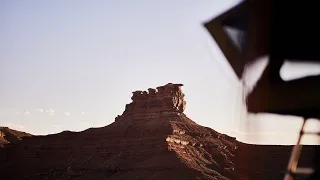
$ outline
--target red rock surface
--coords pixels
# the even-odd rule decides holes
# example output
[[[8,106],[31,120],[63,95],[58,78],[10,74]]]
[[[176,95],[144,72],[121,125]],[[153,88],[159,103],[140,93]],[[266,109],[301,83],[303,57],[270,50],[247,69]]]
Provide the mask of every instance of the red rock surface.
[[[3,173],[11,179],[22,179],[27,176],[30,179],[42,179],[46,177],[49,179],[66,179],[73,177],[76,179],[196,179],[197,177],[201,179],[228,179],[232,174],[234,167],[232,162],[235,144],[232,143],[232,139],[218,133],[213,130],[198,125],[189,119],[183,114],[178,115],[164,115],[155,119],[141,119],[117,121],[108,126],[100,128],[92,128],[82,132],[63,132],[58,134],[45,136],[36,136],[24,139],[21,142],[10,147],[6,147],[6,156],[2,170],[7,169]]]
[[[135,92],[132,98],[133,102],[126,106],[126,110],[122,115],[117,117],[115,122],[107,126],[99,128],[91,128],[81,132],[73,132],[67,131],[56,134],[44,136],[34,136],[26,137],[16,143],[8,143],[1,150],[0,166],[1,176],[5,179],[26,179],[35,180],[46,179],[50,180],[57,179],[96,180],[107,179],[113,180],[124,179],[149,179],[153,180],[174,179],[206,179],[215,180],[238,179],[262,179],[272,177],[282,177],[281,171],[285,168],[290,151],[289,147],[284,148],[248,145],[238,142],[233,138],[219,133],[209,128],[198,125],[187,117],[183,112],[186,104],[180,85],[169,84],[153,90],[149,89],[149,93]],[[270,167],[270,171],[262,166],[265,162]],[[279,165],[271,166],[275,160]]]
[[[178,113],[176,114],[182,113],[185,109],[186,105],[186,101],[184,99],[184,95],[181,89],[182,84],[175,84],[169,83],[164,86],[160,86],[155,89],[149,88],[148,92],[144,91],[137,91],[133,92],[132,101],[131,103],[126,105],[126,109],[122,115],[117,117],[116,120],[120,119],[120,118],[124,119],[129,117],[134,118],[155,118],[159,117],[161,113]]]
[[[19,131],[14,130],[7,127],[0,127],[0,149],[1,147],[3,148],[5,144],[12,143],[16,143],[23,138],[28,136],[32,136],[31,134]]]

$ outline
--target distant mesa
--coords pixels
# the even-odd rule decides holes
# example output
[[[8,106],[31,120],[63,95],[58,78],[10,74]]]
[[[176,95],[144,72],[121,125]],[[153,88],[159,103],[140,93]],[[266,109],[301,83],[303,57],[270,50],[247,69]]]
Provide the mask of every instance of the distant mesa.
[[[132,97],[131,96],[132,102],[129,104],[127,104],[124,113],[120,116],[116,117],[116,121],[124,117],[132,117],[133,119],[146,118],[158,117],[162,115],[174,114],[178,114],[183,113],[186,107],[186,102],[184,99],[184,95],[181,88],[184,84],[177,84],[169,83],[165,85],[157,87],[156,89],[150,88],[146,91],[134,91]]]

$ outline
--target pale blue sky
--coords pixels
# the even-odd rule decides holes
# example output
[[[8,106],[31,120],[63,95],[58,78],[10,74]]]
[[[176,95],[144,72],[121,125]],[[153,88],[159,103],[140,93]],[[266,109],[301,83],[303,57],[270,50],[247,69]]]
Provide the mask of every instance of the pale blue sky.
[[[111,123],[117,115],[122,113],[126,104],[130,103],[131,92],[138,89],[145,90],[150,87],[156,87],[171,82],[184,84],[183,89],[186,95],[187,107],[185,113],[196,122],[224,133],[235,134],[234,129],[241,134],[251,130],[243,126],[245,119],[240,114],[242,107],[240,102],[241,98],[241,86],[224,57],[202,24],[240,1],[238,0],[178,0],[174,1],[120,0],[115,1],[107,0],[54,0],[50,1],[34,0],[1,0],[0,8],[0,125],[8,126],[36,134],[56,133],[65,130],[73,130],[78,131],[94,126],[103,126]],[[274,127],[267,129],[258,129],[267,132],[273,132]],[[257,127],[257,123],[253,123],[250,127]],[[279,131],[289,130],[284,127]],[[264,142],[275,142],[272,140]]]

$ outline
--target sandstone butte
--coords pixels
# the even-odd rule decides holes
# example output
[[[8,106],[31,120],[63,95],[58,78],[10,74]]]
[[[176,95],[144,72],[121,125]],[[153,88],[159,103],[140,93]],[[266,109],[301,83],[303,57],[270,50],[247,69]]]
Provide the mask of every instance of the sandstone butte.
[[[66,131],[56,134],[41,136],[33,136],[29,134],[5,128],[0,128],[0,178],[14,180],[18,179],[39,180],[71,179],[76,180],[101,180],[106,179],[113,180],[130,179],[167,180],[172,179],[176,180],[189,179],[228,180],[245,179],[260,180],[271,180],[282,179],[292,146],[278,146],[250,145],[239,142],[234,138],[217,132],[212,129],[199,125],[190,119],[183,113],[186,107],[186,102],[181,88],[182,84],[170,84],[145,91],[133,91],[132,102],[127,105],[122,115],[116,117],[114,122],[104,127],[98,128],[90,128],[81,132],[74,132]],[[309,146],[304,148],[300,162],[303,165],[311,165],[313,148]]]

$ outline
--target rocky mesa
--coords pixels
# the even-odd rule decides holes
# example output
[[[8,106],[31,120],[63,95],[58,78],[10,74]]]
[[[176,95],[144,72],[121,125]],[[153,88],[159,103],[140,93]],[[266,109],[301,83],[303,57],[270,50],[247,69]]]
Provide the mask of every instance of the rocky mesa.
[[[0,166],[2,176],[11,179],[105,179],[205,179],[233,179],[234,169],[234,156],[236,148],[235,139],[219,133],[209,128],[200,126],[188,118],[183,112],[186,107],[186,102],[181,88],[182,84],[170,84],[145,91],[134,91],[132,97],[132,102],[127,105],[123,114],[115,118],[115,122],[107,126],[99,128],[90,128],[81,132],[64,132],[52,135],[23,137],[18,143],[5,144]]]
[[[183,113],[186,107],[186,103],[182,89],[183,84],[174,84],[169,84],[145,91],[134,91],[132,97],[132,102],[126,105],[124,113],[116,117],[114,122],[107,126],[99,128],[90,128],[81,132],[75,132],[65,131],[57,134],[42,136],[23,136],[18,140],[11,143],[4,143],[0,151],[0,174],[3,179],[55,180],[53,179],[96,180],[145,179],[155,180],[172,179],[206,179],[210,180],[245,179],[277,179],[282,177],[290,152],[290,146],[278,148],[278,146],[259,146],[247,145],[239,142],[234,138],[217,132],[212,129],[199,125],[190,119]],[[277,160],[278,166],[269,166],[273,161]],[[307,151],[306,158],[313,151]],[[263,165],[267,163],[268,167]]]

